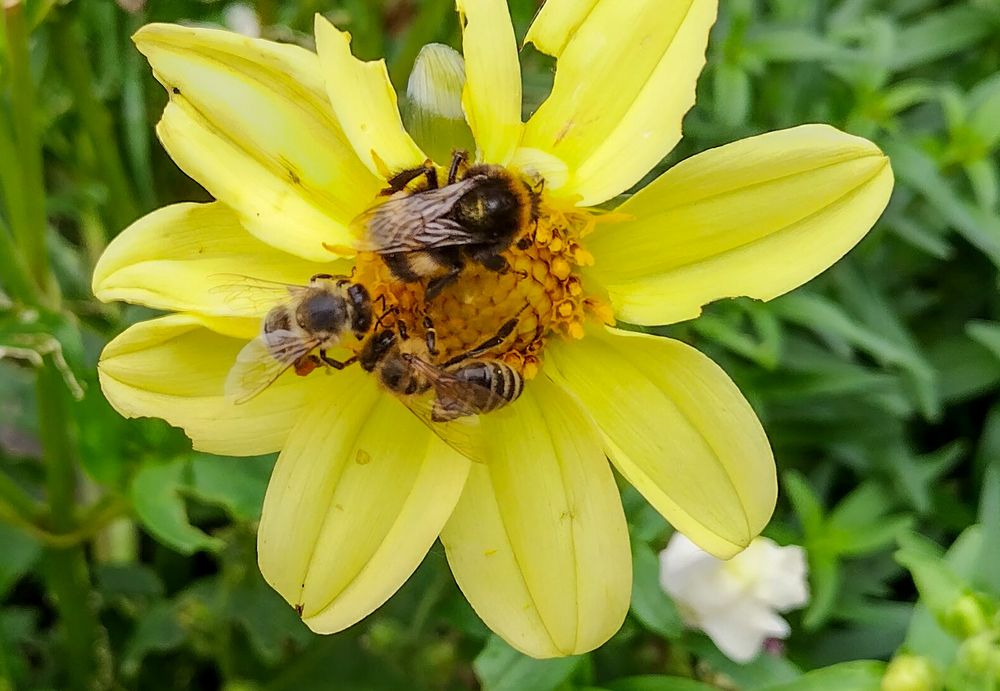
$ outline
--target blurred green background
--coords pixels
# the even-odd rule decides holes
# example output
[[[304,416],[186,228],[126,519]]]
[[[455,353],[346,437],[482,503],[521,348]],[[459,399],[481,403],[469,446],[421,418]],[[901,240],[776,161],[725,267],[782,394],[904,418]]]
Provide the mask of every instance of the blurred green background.
[[[128,36],[150,20],[222,25],[309,46],[315,11],[351,32],[360,58],[384,57],[401,92],[418,49],[430,40],[460,45],[452,0],[265,0],[240,6],[214,1],[5,0],[0,41],[0,538],[0,689],[430,689],[666,691],[708,689],[879,689],[886,661],[903,652],[926,659],[937,678],[926,686],[898,684],[906,657],[884,689],[996,689],[1000,683],[997,606],[1000,595],[1000,306],[999,294],[1000,0],[724,0],[684,141],[656,173],[692,153],[756,133],[808,122],[826,122],[875,140],[891,157],[898,183],[887,213],[857,250],[808,286],[768,304],[735,300],[711,306],[699,320],[667,330],[711,354],[734,377],[761,417],[775,448],[783,494],[767,535],[808,549],[812,603],[790,617],[794,628],[783,655],[767,655],[744,667],[727,661],[704,636],[684,629],[676,608],[657,585],[657,556],[671,530],[630,488],[623,490],[633,541],[635,576],[632,612],[619,634],[592,655],[538,662],[515,653],[480,623],[453,583],[442,550],[436,546],[403,590],[371,617],[337,636],[313,636],[256,572],[253,532],[273,458],[231,459],[194,454],[186,437],[158,420],[123,421],[102,399],[94,367],[103,343],[149,311],[95,302],[89,292],[91,269],[107,242],[137,216],[167,203],[208,198],[169,161],[154,138],[153,126],[166,100]],[[552,80],[552,62],[528,48],[523,53],[528,113],[543,99]],[[538,7],[536,0],[510,0],[519,38]]]

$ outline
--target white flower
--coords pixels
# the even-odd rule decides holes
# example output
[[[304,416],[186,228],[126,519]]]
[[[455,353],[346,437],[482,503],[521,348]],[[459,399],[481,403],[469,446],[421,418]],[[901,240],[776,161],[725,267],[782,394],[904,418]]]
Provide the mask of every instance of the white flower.
[[[256,11],[253,7],[248,4],[242,3],[234,3],[225,7],[222,13],[224,25],[229,29],[235,32],[254,38],[260,37],[261,33],[260,20]]]
[[[781,547],[770,539],[758,537],[743,551],[726,562],[703,551],[680,533],[675,533],[665,549],[660,554],[660,581],[663,588],[676,602],[687,624],[706,633],[726,656],[737,662],[745,662],[755,658],[767,638],[786,638],[790,632],[789,624],[777,613],[803,607],[808,601],[807,568],[804,550],[798,546]]]

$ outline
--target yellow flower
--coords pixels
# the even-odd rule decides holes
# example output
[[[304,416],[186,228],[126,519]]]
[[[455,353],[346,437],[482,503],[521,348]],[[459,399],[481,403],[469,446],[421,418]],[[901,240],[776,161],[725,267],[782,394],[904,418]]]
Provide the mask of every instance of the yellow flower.
[[[205,29],[151,24],[134,38],[171,97],[156,131],[173,160],[216,198],[216,203],[170,205],[138,221],[109,246],[94,275],[94,294],[174,312],[131,327],[106,347],[100,366],[102,389],[123,416],[158,416],[185,430],[199,450],[236,456],[281,451],[267,492],[259,533],[259,563],[265,578],[317,632],[341,631],[376,609],[409,577],[439,535],[458,584],[483,620],[517,649],[538,657],[578,654],[602,644],[618,629],[629,607],[631,580],[627,528],[608,459],[679,530],[712,554],[729,558],[750,543],[772,514],[776,492],[775,469],[767,438],[749,405],[720,367],[684,343],[600,326],[612,313],[625,323],[660,325],[694,318],[707,302],[737,295],[769,300],[809,280],[847,252],[874,225],[894,184],[888,161],[872,143],[820,124],[756,136],[699,154],[669,170],[608,215],[589,210],[634,186],[679,140],[716,12],[715,0],[548,0],[525,39],[557,59],[553,91],[523,124],[518,49],[504,1],[459,0],[466,77],[459,105],[445,103],[440,112],[464,112],[480,160],[544,181],[541,215],[528,247],[508,251],[514,270],[501,275],[473,266],[430,307],[447,349],[481,338],[526,304],[515,340],[500,354],[531,378],[518,402],[479,418],[487,444],[486,463],[468,463],[360,368],[285,377],[242,406],[223,397],[223,382],[240,349],[259,332],[262,313],[233,301],[219,285],[220,273],[302,284],[314,273],[350,272],[352,263],[330,252],[352,244],[351,220],[373,204],[389,173],[423,164],[426,154],[404,128],[383,62],[361,63],[350,53],[349,36],[317,18],[317,52]],[[387,279],[378,262],[359,256],[355,274],[379,284],[412,320],[420,291]]]

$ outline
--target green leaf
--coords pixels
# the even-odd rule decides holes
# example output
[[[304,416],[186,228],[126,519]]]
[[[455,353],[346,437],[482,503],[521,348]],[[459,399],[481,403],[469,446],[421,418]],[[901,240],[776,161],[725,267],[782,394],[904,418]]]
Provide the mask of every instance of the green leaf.
[[[495,634],[475,659],[473,665],[484,691],[552,691],[566,681],[583,660],[583,656],[578,656],[540,660],[525,656],[512,648]]]
[[[972,584],[1000,599],[1000,535],[1000,458],[995,458],[986,471],[983,481],[980,501],[979,520],[983,536],[983,545],[975,568],[971,574]]]
[[[892,66],[895,70],[904,70],[966,50],[995,33],[997,24],[988,11],[963,5],[959,5],[928,14],[900,31],[897,40],[897,49],[893,57]]]
[[[802,671],[787,658],[779,655],[761,654],[749,662],[743,663],[734,662],[725,656],[707,636],[691,636],[689,644],[691,651],[701,660],[707,663],[713,671],[718,672],[730,679],[741,689],[753,689],[760,685],[793,680],[801,676]]]
[[[110,599],[115,598],[135,599],[146,598],[158,598],[163,596],[164,586],[156,571],[150,567],[143,564],[102,564],[95,571],[98,588],[103,597]]]
[[[739,66],[728,62],[723,62],[716,68],[713,82],[715,115],[719,122],[728,127],[733,127],[745,123],[748,117],[752,96],[750,79],[746,72]]]
[[[278,594],[265,583],[257,570],[253,568],[245,578],[229,592],[226,602],[228,615],[242,627],[258,655],[269,664],[277,664],[292,644],[305,645],[313,635],[295,612]]]
[[[811,599],[808,608],[803,616],[803,625],[807,630],[814,631],[818,629],[828,621],[832,615],[838,594],[840,593],[842,576],[839,562],[831,553],[818,553],[814,550],[809,552],[810,580],[812,587]]]
[[[908,651],[931,659],[942,669],[948,666],[958,650],[958,641],[941,627],[934,613],[925,601],[917,602],[906,638],[905,647]],[[943,563],[945,568],[960,579],[971,577],[982,550],[990,547],[983,539],[983,532],[979,526],[971,526],[963,532],[948,550]]]
[[[190,524],[181,493],[186,485],[187,459],[178,459],[166,464],[147,463],[136,475],[130,488],[130,494],[136,514],[146,528],[160,541],[183,554],[191,554],[199,550],[215,551],[224,546],[222,542]]]
[[[995,265],[1000,266],[1000,220],[965,200],[956,193],[949,181],[941,175],[933,158],[909,141],[897,137],[888,141],[884,146],[892,161],[894,171],[898,179],[921,193],[965,239],[989,257]]]
[[[980,137],[986,150],[991,152],[1000,142],[1000,74],[995,74],[976,85],[969,95],[969,101],[972,109],[968,122],[969,128]]]
[[[658,555],[644,543],[633,540],[632,545],[633,567],[633,581],[631,611],[643,626],[653,632],[668,639],[678,639],[683,631],[684,626],[675,604],[666,592],[661,588],[659,577],[659,562]]]
[[[896,560],[910,571],[920,594],[921,602],[937,615],[943,614],[966,589],[965,580],[953,571],[942,558],[943,552],[939,546],[924,537],[914,534],[908,534],[899,538],[900,548],[895,555]]]
[[[876,661],[851,661],[812,671],[793,681],[756,687],[755,691],[879,691],[881,680],[885,667],[885,663]]]
[[[1000,323],[980,320],[972,320],[966,326],[966,333],[973,339],[985,347],[1000,360]]]
[[[962,334],[957,333],[944,336],[934,343],[927,353],[934,369],[939,372],[941,384],[941,398],[946,403],[958,403],[976,397],[997,387],[1000,382],[1000,359],[980,343]]]
[[[716,687],[688,678],[647,675],[630,677],[612,681],[607,684],[608,691],[713,691]]]
[[[893,542],[900,533],[908,530],[912,523],[912,518],[908,516],[884,517],[893,500],[887,491],[874,482],[869,481],[853,491],[833,509],[828,518],[826,539],[832,544],[838,555],[859,555],[869,553]]]
[[[190,459],[191,478],[190,483],[183,491],[187,494],[207,503],[223,507],[235,519],[246,521],[255,521],[259,519],[264,496],[274,461],[273,457],[232,458],[198,454]]]
[[[850,53],[836,42],[815,32],[800,28],[766,25],[762,28],[754,31],[748,38],[745,45],[747,51],[757,57],[767,61],[802,62],[815,60],[824,61],[841,60],[850,57]]]
[[[789,499],[803,527],[804,532],[807,538],[818,534],[821,530],[824,521],[822,503],[803,476],[794,471],[789,471],[783,474],[783,485]]]
[[[122,672],[128,678],[136,675],[145,656],[153,652],[163,652],[175,649],[185,641],[186,633],[172,602],[162,601],[155,605],[139,619],[138,626],[127,643],[122,660]]]

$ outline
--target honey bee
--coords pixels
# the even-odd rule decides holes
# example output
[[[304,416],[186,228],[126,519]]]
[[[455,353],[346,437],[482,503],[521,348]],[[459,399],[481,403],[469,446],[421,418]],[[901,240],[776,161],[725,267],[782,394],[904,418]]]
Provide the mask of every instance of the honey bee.
[[[386,309],[384,296],[373,299],[366,288],[345,276],[320,274],[313,276],[305,287],[238,277],[240,283],[219,287],[258,307],[268,306],[259,335],[240,350],[224,384],[226,399],[241,405],[256,397],[290,368],[302,377],[325,365],[340,370],[355,363],[376,376],[383,387],[394,394],[445,442],[474,461],[485,458],[482,435],[477,433],[477,416],[516,401],[523,389],[522,375],[502,361],[481,357],[504,342],[515,330],[518,315],[504,323],[493,337],[439,365],[428,361],[437,355],[436,332],[428,316],[424,319],[424,339],[411,338],[403,321],[398,319],[390,329],[383,322],[396,308]],[[342,360],[334,359],[327,351],[342,345],[352,334],[360,346],[356,354]],[[376,307],[381,301],[380,313],[376,315]]]
[[[426,278],[425,300],[431,300],[458,277],[467,261],[474,261],[493,271],[502,272],[509,270],[509,264],[502,254],[527,227],[538,218],[539,191],[501,166],[487,164],[467,165],[468,152],[455,152],[444,187],[439,186],[437,171],[429,161],[424,166],[403,171],[390,178],[383,195],[390,196],[389,200],[366,211],[353,221],[362,236],[357,248],[378,253],[395,277],[404,282],[415,282]],[[421,176],[426,177],[426,188],[417,192],[407,189],[407,185]]]
[[[516,400],[523,391],[523,379],[519,372],[500,360],[480,358],[484,353],[502,344],[518,324],[516,316],[503,324],[494,336],[474,348],[453,357],[439,365],[431,363],[416,353],[403,351],[411,342],[402,323],[396,323],[400,330],[399,336],[391,329],[378,330],[366,343],[358,357],[359,365],[367,371],[375,373],[384,387],[401,398],[403,402],[421,417],[435,423],[449,422],[460,418],[491,412]],[[426,331],[426,349],[429,354],[436,355],[434,330],[431,324]],[[434,393],[430,399],[419,397],[430,390]],[[430,400],[430,412],[424,409],[424,402]]]
[[[303,377],[323,365],[341,369],[355,361],[354,356],[342,362],[327,354],[351,335],[361,342],[371,330],[373,318],[373,304],[367,289],[344,276],[317,274],[312,277],[306,286],[287,285],[240,277],[241,283],[235,286],[223,286],[231,291],[234,287],[243,293],[244,299],[267,302],[273,304],[264,318],[260,335],[248,343],[239,353],[225,381],[225,396],[237,404],[245,403],[259,394],[290,368]]]

